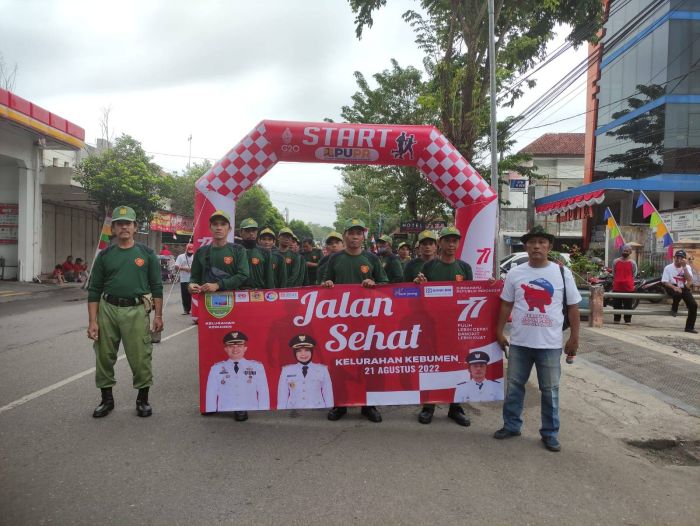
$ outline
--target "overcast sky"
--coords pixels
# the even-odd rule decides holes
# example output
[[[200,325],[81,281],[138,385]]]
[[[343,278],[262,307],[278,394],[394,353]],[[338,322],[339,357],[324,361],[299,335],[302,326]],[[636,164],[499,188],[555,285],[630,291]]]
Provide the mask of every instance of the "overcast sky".
[[[169,171],[183,171],[188,161],[188,136],[192,134],[192,161],[220,158],[262,119],[319,121],[326,117],[338,120],[341,106],[348,103],[356,88],[352,72],[360,71],[367,77],[390,66],[390,58],[422,69],[422,54],[416,47],[411,29],[400,17],[404,10],[418,6],[409,0],[392,1],[375,15],[375,25],[358,41],[354,34],[353,14],[344,0],[148,0],[92,1],[74,0],[0,0],[0,51],[8,64],[18,63],[16,93],[85,128],[87,142],[93,144],[98,136],[101,107],[111,106],[111,120],[115,134],[128,133],[140,141],[156,162]],[[261,180],[279,209],[288,208],[290,217],[330,225],[334,220],[340,174],[329,164],[279,164]],[[570,52],[536,76],[540,85],[513,109],[504,110],[498,117],[521,111],[586,55],[585,48]],[[549,122],[585,111],[583,77],[557,107],[546,110],[532,125]],[[520,148],[546,132],[583,131],[583,116],[551,126],[522,133],[517,137]]]

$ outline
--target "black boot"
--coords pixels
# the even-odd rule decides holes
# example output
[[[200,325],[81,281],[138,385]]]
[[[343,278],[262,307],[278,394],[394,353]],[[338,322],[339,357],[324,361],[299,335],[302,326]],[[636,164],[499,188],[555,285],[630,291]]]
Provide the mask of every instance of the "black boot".
[[[136,407],[137,413],[139,417],[148,417],[152,415],[152,409],[148,401],[149,387],[145,387],[140,389],[139,390],[136,402]]]
[[[454,403],[450,405],[448,413],[448,418],[452,419],[456,423],[461,426],[470,426],[471,422],[464,412],[463,408],[458,404]]]
[[[102,388],[101,391],[101,402],[95,409],[93,413],[93,418],[100,418],[105,416],[114,409],[114,401],[112,392],[112,388]]]

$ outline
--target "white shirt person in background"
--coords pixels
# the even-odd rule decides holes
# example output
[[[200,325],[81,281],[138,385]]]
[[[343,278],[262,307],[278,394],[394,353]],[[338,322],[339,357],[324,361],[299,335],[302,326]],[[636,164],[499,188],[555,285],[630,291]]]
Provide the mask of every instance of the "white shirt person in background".
[[[188,288],[191,275],[190,273],[193,259],[194,247],[192,243],[187,244],[185,253],[178,255],[175,262],[175,270],[179,272],[179,276],[183,309],[184,310],[183,314],[189,314],[191,309],[191,295]]]
[[[223,339],[224,350],[230,359],[212,365],[207,382],[205,412],[234,411],[234,420],[243,421],[248,419],[247,410],[266,410],[270,408],[269,397],[269,390],[264,367],[261,362],[243,358],[247,350],[248,337],[240,331],[234,331],[226,334]]]
[[[278,392],[277,409],[304,409],[333,407],[334,401],[332,384],[328,368],[324,365],[312,362],[313,352],[317,342],[310,336],[305,334],[299,334],[290,340],[289,345],[297,361],[294,365],[287,365],[282,368],[278,385]]]
[[[697,303],[693,297],[691,287],[693,279],[693,275],[691,267],[687,263],[687,253],[683,250],[677,250],[674,255],[674,261],[665,267],[662,276],[662,283],[669,291],[673,299],[671,311],[672,316],[676,316],[681,299],[683,300],[688,310],[688,314],[685,327],[685,332],[696,334],[695,324],[697,315]]]

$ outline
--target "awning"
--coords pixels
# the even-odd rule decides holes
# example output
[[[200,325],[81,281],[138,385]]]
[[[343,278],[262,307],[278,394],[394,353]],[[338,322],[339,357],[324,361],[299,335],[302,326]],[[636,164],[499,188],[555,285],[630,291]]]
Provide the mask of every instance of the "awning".
[[[663,174],[643,179],[604,179],[535,200],[535,212],[547,215],[560,215],[565,214],[573,217],[586,214],[576,213],[579,208],[584,213],[588,207],[602,204],[607,197],[616,196],[618,200],[626,193],[635,191],[656,192],[691,192],[700,193],[700,174]]]
[[[536,204],[536,212],[548,215],[554,215],[563,214],[569,211],[602,203],[604,199],[605,190],[596,190],[596,191],[585,193],[538,206]]]

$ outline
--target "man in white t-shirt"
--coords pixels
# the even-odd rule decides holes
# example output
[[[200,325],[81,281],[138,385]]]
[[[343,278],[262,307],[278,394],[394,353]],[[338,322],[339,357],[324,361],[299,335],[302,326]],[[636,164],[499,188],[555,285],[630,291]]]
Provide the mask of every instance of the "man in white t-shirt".
[[[495,439],[504,439],[520,435],[526,384],[534,364],[537,371],[538,382],[541,393],[541,412],[542,422],[540,433],[545,447],[551,451],[560,451],[561,447],[558,439],[559,425],[559,386],[561,367],[564,287],[566,292],[567,313],[571,326],[571,333],[565,347],[567,355],[575,356],[578,346],[580,319],[578,304],[582,299],[569,269],[549,261],[548,256],[554,241],[554,236],[548,233],[539,225],[520,238],[528,254],[528,263],[515,267],[508,272],[501,295],[501,306],[496,331],[498,344],[505,350],[509,346],[506,396],[503,408],[503,427],[494,434]],[[504,327],[512,312],[512,322],[509,342],[504,333]]]
[[[693,278],[692,268],[686,262],[687,254],[682,250],[677,250],[674,255],[674,261],[665,267],[663,272],[662,279],[663,285],[667,287],[673,299],[671,314],[675,317],[677,314],[679,304],[682,298],[688,311],[688,315],[686,321],[685,332],[696,334],[699,332],[695,329],[695,323],[697,315],[697,305],[690,288]]]
[[[191,267],[194,255],[193,257],[194,248],[192,243],[187,244],[185,253],[177,256],[175,263],[175,269],[179,273],[183,311],[184,309],[183,315],[189,314],[191,309],[191,295],[188,288],[191,275]]]

